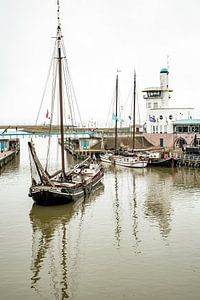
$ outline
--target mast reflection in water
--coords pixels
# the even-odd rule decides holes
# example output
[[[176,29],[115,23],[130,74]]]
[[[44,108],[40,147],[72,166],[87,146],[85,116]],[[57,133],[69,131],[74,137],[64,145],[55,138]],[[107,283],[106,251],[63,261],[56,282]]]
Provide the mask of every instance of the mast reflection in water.
[[[50,299],[53,297],[56,299],[66,299],[71,297],[70,283],[69,278],[72,278],[72,271],[76,263],[76,254],[80,237],[82,224],[84,220],[84,213],[88,203],[95,200],[95,199],[103,190],[104,186],[101,184],[89,197],[70,204],[60,206],[46,207],[42,207],[35,204],[32,207],[30,214],[30,219],[32,226],[32,256],[31,271],[32,275],[31,280],[31,288],[35,289],[36,293],[41,297],[45,296],[45,299]],[[76,222],[77,232],[70,232],[70,222]]]
[[[165,172],[161,169],[150,169],[149,172],[152,176],[148,176],[148,187],[146,199],[144,205],[144,210],[146,217],[150,219],[152,225],[156,220],[158,223],[161,235],[165,238],[168,237],[171,230],[170,226],[172,209],[170,200],[171,192],[173,188],[174,174],[173,172]],[[159,188],[157,183],[159,179]]]
[[[113,217],[112,215],[113,222],[115,242],[116,248],[120,250],[121,242],[124,243],[124,239],[132,240],[132,245],[135,250],[135,253],[139,253],[138,247],[140,242],[138,225],[139,219],[137,209],[139,209],[137,203],[138,199],[140,202],[140,191],[137,190],[137,183],[142,182],[141,179],[146,173],[146,169],[133,169],[135,170],[127,169],[122,169],[119,167],[108,166],[107,169],[106,176],[105,180],[108,180],[108,174],[110,174],[109,179],[109,185],[113,185],[113,189],[109,190],[112,201]]]

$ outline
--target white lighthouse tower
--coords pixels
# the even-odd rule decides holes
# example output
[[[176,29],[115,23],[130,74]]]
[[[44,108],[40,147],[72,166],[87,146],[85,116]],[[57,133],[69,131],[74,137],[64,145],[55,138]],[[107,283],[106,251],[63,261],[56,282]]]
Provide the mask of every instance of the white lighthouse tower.
[[[170,92],[172,92],[172,90],[169,90],[169,83],[168,85],[169,78],[168,76],[169,72],[167,68],[162,68],[160,72],[160,81],[161,97],[161,107],[165,107],[165,108],[169,107],[169,100],[171,96],[170,97]]]
[[[145,88],[143,91],[144,94],[145,92],[144,98],[146,101],[147,115],[149,109],[168,108],[169,106],[169,99],[171,98],[170,93],[173,91],[169,89],[168,78],[169,71],[165,68],[162,68],[160,72],[160,87],[153,87]]]

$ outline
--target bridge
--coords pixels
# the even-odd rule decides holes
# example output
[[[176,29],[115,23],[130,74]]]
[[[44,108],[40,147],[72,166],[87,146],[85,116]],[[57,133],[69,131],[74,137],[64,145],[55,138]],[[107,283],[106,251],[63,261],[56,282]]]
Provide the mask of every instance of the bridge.
[[[49,129],[50,129],[48,125],[8,125],[0,125],[0,137],[11,137],[16,136],[14,137],[27,136],[49,136]],[[89,137],[93,135],[95,133],[91,130],[86,128],[79,128],[65,127],[64,133],[66,137],[80,136],[81,137]],[[52,130],[50,134],[51,135],[55,136],[59,136],[60,132],[58,126],[52,126]]]
[[[11,136],[29,136],[33,135],[42,136],[48,136],[49,134],[49,125],[22,125],[16,124],[14,125],[0,125],[0,137]],[[97,137],[114,136],[115,133],[114,128],[97,128],[75,127],[65,126],[64,131],[66,137],[78,136],[81,137]],[[131,134],[130,129],[129,127],[126,127],[122,128],[118,128],[118,135],[121,136],[126,136]],[[57,136],[60,134],[58,126],[53,125],[51,129],[51,135],[53,135]]]
[[[22,136],[22,137],[27,136],[37,136],[44,137],[49,136],[49,125],[24,125],[17,124],[13,125],[0,125],[0,138],[10,138],[14,137],[16,138]],[[114,139],[115,133],[115,128],[91,128],[81,127],[83,128],[77,127],[65,126],[64,131],[65,138],[73,138],[77,139],[84,138],[95,138],[106,141],[107,144],[110,144],[110,140],[106,140],[107,138]],[[130,140],[132,133],[132,128],[128,127],[118,128],[118,142],[122,142],[126,144],[128,143],[126,139]],[[137,142],[136,148],[143,148],[143,147],[147,148],[153,146],[150,141],[145,138],[142,132],[135,132],[136,144]],[[55,125],[52,125],[51,136],[60,136],[59,126]]]

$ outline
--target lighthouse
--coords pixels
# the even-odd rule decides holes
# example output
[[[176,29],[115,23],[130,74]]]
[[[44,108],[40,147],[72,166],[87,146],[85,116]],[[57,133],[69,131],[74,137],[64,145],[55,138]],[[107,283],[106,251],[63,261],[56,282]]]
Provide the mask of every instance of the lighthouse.
[[[169,77],[169,72],[167,68],[162,68],[160,71],[160,87],[152,87],[146,88],[142,91],[144,94],[144,98],[146,101],[146,106],[147,110],[149,109],[168,108],[169,106],[169,100],[171,97],[170,93],[173,91],[170,89],[169,88],[169,83],[168,75]]]
[[[171,97],[171,93],[173,90],[169,88],[169,70],[166,68],[162,68],[160,71],[160,87],[152,87],[146,88],[142,91],[144,95],[142,96],[146,101],[146,132],[152,134],[164,134],[173,132],[173,122],[177,120],[191,118],[193,109],[191,108],[177,108],[169,106]]]
[[[160,71],[160,86],[162,98],[161,101],[161,107],[165,107],[165,108],[169,107],[169,99],[171,98],[170,93],[173,91],[169,89],[169,72],[167,68],[162,68]]]

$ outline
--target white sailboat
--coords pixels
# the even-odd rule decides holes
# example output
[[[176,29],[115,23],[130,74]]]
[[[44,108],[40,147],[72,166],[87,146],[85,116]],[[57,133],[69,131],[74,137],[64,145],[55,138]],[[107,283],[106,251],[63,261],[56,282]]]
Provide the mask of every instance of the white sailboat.
[[[147,166],[148,162],[148,160],[141,156],[141,157],[135,153],[134,154],[135,144],[135,101],[136,81],[136,74],[134,71],[134,98],[133,119],[133,137],[132,154],[128,156],[118,155],[117,152],[117,141],[118,135],[117,131],[118,127],[117,128],[118,116],[118,74],[116,77],[116,85],[115,114],[115,149],[114,153],[109,153],[107,152],[101,155],[100,156],[101,161],[103,162],[130,168],[143,168]]]

